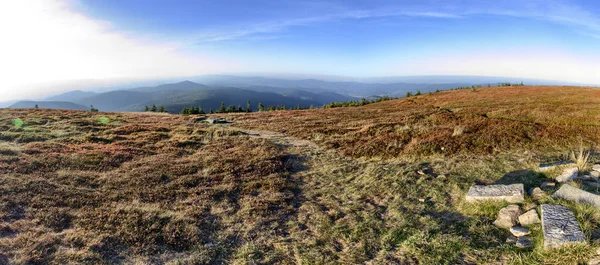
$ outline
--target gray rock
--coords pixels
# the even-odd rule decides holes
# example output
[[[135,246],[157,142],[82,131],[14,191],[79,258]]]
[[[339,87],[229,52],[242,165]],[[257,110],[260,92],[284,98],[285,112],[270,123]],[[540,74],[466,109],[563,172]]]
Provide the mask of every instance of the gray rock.
[[[557,177],[556,176],[556,181],[559,182],[566,182],[571,181],[577,178],[579,171],[577,167],[569,167],[571,168],[564,169],[562,173]]]
[[[597,181],[600,177],[600,171],[594,171],[596,170],[590,172],[590,176]]]
[[[517,237],[516,237],[512,235],[510,235],[506,240],[505,242],[509,244],[513,244],[517,242]]]
[[[600,171],[600,164],[596,164],[592,166],[592,170],[596,171]]]
[[[550,171],[556,169],[560,167],[570,167],[575,166],[575,164],[571,162],[556,162],[558,163],[543,164],[539,166],[539,171],[544,172]]]
[[[561,188],[554,193],[552,197],[557,198],[574,201],[576,202],[590,204],[600,209],[600,196],[580,189],[566,184],[561,186]]]
[[[514,236],[519,237],[525,236],[530,234],[531,233],[529,229],[525,227],[519,226],[515,226],[510,228],[510,231]]]
[[[543,182],[540,186],[541,189],[545,189],[551,187],[555,187],[556,183],[555,185],[555,182]]]
[[[522,236],[524,237],[519,237],[515,245],[519,248],[531,248],[533,245],[533,241],[532,237],[528,236]]]
[[[532,209],[519,216],[518,220],[521,225],[525,225],[526,226],[539,223],[540,221],[536,210],[534,209]]]
[[[544,248],[554,248],[563,246],[568,244],[579,243],[585,243],[586,240],[582,231],[573,213],[566,206],[551,204],[541,204],[542,225],[544,240]]]
[[[600,183],[593,181],[584,181],[583,184],[597,188],[600,188]]]
[[[530,195],[534,200],[538,200],[546,196],[546,194],[541,188],[537,187],[530,189]]]
[[[521,213],[520,209],[518,205],[510,205],[506,207],[505,207],[500,210],[497,219],[492,223],[495,225],[500,228],[509,229],[517,224],[518,217]]]
[[[502,200],[513,203],[518,203],[524,201],[524,188],[523,184],[513,184],[509,185],[476,185],[471,187],[468,192],[466,196],[466,202],[473,202],[487,200]]]

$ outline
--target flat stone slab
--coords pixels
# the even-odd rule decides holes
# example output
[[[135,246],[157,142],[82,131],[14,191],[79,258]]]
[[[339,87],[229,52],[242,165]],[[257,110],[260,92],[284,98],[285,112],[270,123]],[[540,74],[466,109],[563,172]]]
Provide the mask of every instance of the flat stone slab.
[[[466,196],[466,202],[472,202],[490,200],[503,200],[512,203],[518,203],[524,201],[524,188],[523,184],[513,184],[509,185],[477,185],[470,187],[470,188]]]
[[[579,171],[577,167],[570,167],[572,168],[568,168],[564,169],[560,175],[556,177],[556,181],[559,182],[566,182],[570,181],[575,180],[578,176]]]
[[[580,189],[566,184],[561,186],[561,188],[554,193],[552,197],[562,199],[574,201],[576,202],[590,204],[596,207],[600,208],[600,196]]]
[[[575,243],[586,243],[585,237],[572,211],[570,211],[566,206],[551,204],[541,204],[542,225],[544,240],[544,248],[554,248]]]

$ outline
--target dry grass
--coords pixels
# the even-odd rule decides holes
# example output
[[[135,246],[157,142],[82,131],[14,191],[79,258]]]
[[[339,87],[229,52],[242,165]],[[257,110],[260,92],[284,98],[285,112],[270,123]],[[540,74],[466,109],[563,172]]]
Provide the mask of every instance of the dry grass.
[[[520,250],[504,243],[508,232],[491,225],[501,204],[469,205],[463,201],[465,191],[473,184],[524,182],[526,189],[540,185],[547,177],[531,170],[542,161],[563,157],[573,142],[596,140],[598,105],[593,105],[595,90],[584,88],[511,87],[439,93],[359,107],[324,110],[275,112],[229,115],[239,126],[272,130],[317,142],[321,149],[274,134],[261,137],[249,136],[230,125],[206,125],[197,123],[195,117],[159,114],[96,113],[52,110],[0,110],[0,205],[0,263],[23,264],[540,264],[574,264],[587,262],[595,253],[595,230],[600,223],[600,211],[595,208],[566,203],[575,213],[591,244],[552,253],[541,249],[540,226],[532,226],[537,246],[532,250]],[[23,126],[15,126],[13,119],[22,119]]]
[[[480,88],[476,94],[466,90],[449,91],[383,102],[362,107],[295,111],[281,111],[243,115],[230,115],[240,126],[282,132],[292,136],[315,141],[325,147],[335,149],[348,156],[359,157],[377,157],[390,158],[406,155],[416,156],[437,154],[450,155],[462,153],[473,154],[494,154],[512,150],[555,150],[575,146],[581,139],[586,143],[600,142],[600,91],[593,88],[571,87],[527,87],[508,87]]]

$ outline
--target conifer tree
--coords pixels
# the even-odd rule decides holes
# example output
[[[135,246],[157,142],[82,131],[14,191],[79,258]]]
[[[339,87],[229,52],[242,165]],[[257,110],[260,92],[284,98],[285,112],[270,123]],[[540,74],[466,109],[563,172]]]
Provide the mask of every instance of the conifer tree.
[[[225,105],[224,102],[221,102],[221,104],[217,112],[218,113],[225,113],[226,111]]]

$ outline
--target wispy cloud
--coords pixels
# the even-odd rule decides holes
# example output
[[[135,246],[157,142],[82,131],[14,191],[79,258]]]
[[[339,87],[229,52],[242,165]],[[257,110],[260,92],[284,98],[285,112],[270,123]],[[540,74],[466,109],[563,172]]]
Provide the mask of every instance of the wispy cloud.
[[[411,17],[434,18],[456,19],[463,17],[460,15],[434,11],[399,11],[377,10],[354,10],[344,12],[318,16],[262,23],[256,24],[242,29],[228,30],[210,30],[199,33],[195,36],[196,43],[207,43],[233,40],[259,34],[278,33],[288,28],[298,26],[305,26],[320,23],[347,20],[355,20],[375,18],[394,17]]]
[[[574,1],[552,0],[540,0],[520,1],[510,0],[508,1],[474,1],[468,4],[456,5],[427,5],[437,7],[419,7],[389,8],[378,10],[352,10],[311,17],[261,23],[235,29],[220,29],[206,30],[195,35],[194,40],[198,43],[208,43],[234,40],[256,35],[262,35],[282,32],[289,28],[299,26],[306,26],[319,23],[378,18],[425,18],[454,19],[467,18],[475,16],[489,15],[528,18],[546,21],[574,27],[573,31],[596,39],[600,34],[600,18],[595,14],[577,5]]]

